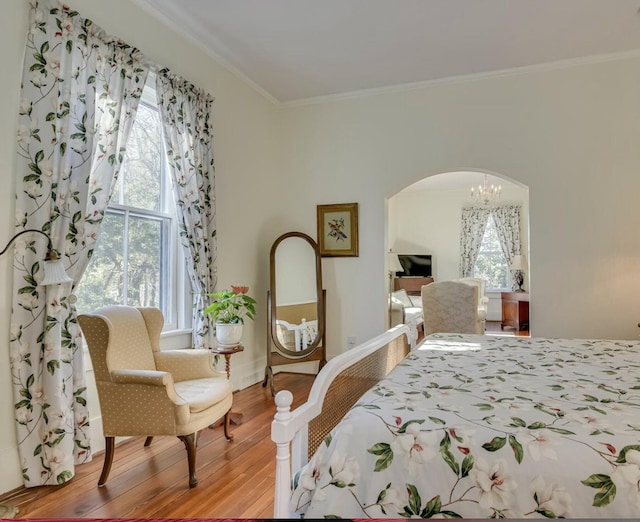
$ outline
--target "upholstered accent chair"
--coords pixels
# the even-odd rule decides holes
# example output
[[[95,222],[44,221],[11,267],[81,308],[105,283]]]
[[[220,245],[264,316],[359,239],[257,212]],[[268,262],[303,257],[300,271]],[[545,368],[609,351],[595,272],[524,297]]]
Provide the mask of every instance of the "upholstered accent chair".
[[[484,334],[484,323],[478,318],[478,287],[455,281],[442,281],[423,286],[421,292],[423,307],[423,324],[425,336],[434,333],[461,333]]]
[[[197,434],[202,429],[224,418],[224,433],[228,441],[233,438],[229,431],[230,412],[232,404],[232,387],[225,374],[215,370],[212,364],[213,355],[209,350],[195,349],[160,351],[159,340],[164,321],[162,314],[157,308],[140,308],[125,306],[108,306],[78,317],[80,326],[88,345],[96,381],[106,446],[104,463],[98,486],[104,485],[109,475],[115,448],[115,436],[146,436],[145,447],[150,445],[154,436],[169,435],[177,436],[184,444],[187,452],[190,488],[198,484],[195,470]]]
[[[489,298],[485,294],[486,285],[486,281],[480,278],[467,277],[453,280],[478,287],[478,313],[479,319],[483,324],[483,328],[486,324],[486,319],[488,308]]]
[[[394,291],[390,295],[390,312],[391,322],[390,327],[400,324],[405,324],[409,326],[411,339],[410,340],[413,346],[419,337],[419,330],[422,326],[423,320],[422,302],[420,296],[410,297],[404,289]]]

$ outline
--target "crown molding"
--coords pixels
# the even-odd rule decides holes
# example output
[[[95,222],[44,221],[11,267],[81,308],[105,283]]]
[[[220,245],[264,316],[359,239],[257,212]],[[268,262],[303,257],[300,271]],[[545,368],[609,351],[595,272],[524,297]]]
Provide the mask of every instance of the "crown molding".
[[[292,108],[378,95],[404,92],[423,89],[435,86],[458,84],[503,77],[514,76],[563,69],[594,64],[640,58],[640,49],[622,52],[594,55],[545,63],[486,72],[469,74],[389,86],[307,98],[303,98],[286,102],[279,103],[280,108]]]
[[[205,43],[211,41],[211,37],[201,31],[198,27],[191,23],[189,19],[183,16],[176,2],[176,8],[170,8],[172,12],[170,17],[156,7],[151,0],[132,0],[133,3],[167,26],[174,32],[196,46],[199,49],[222,66],[224,68],[237,77],[272,104],[278,106],[281,104],[276,98],[246,75],[217,53],[210,46]],[[215,97],[215,92],[211,94]]]
[[[503,77],[522,75],[615,61],[640,58],[640,49],[561,60],[539,64],[471,74],[380,87],[292,100],[283,103],[212,49],[217,43],[211,35],[204,32],[183,15],[178,3],[163,4],[171,11],[169,15],[159,10],[152,0],[132,0],[132,2],[188,41],[246,84],[269,102],[279,108],[293,108],[379,95],[405,92],[438,86],[472,82]]]

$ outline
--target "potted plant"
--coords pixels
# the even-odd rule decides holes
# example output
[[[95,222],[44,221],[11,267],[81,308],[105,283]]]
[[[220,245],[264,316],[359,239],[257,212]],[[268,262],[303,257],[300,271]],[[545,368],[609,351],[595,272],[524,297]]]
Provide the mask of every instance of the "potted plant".
[[[220,345],[234,345],[239,343],[242,335],[242,327],[244,323],[244,318],[254,319],[256,313],[255,308],[256,301],[247,294],[249,287],[245,286],[237,286],[231,285],[231,290],[225,290],[207,295],[215,300],[203,311],[215,322],[216,332],[216,337]]]

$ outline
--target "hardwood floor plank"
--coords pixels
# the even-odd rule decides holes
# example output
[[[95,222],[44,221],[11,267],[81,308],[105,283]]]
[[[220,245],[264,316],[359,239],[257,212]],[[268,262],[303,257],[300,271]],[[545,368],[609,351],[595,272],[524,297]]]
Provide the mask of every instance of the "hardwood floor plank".
[[[18,518],[272,518],[275,476],[275,446],[270,439],[270,426],[276,409],[269,390],[259,383],[234,394],[234,410],[244,413],[244,423],[232,427],[233,442],[226,442],[221,427],[203,430],[198,438],[197,459],[197,475],[200,481],[197,487],[189,489],[186,452],[183,444],[176,437],[156,437],[149,448],[143,447],[145,437],[136,437],[117,444],[112,468],[107,483],[102,488],[97,486],[103,463],[103,453],[95,454],[92,462],[76,467],[76,476],[67,485],[32,488],[20,488],[0,497],[0,502],[19,506]],[[289,389],[294,395],[294,409],[307,399],[314,375],[281,373],[276,376],[276,389]]]

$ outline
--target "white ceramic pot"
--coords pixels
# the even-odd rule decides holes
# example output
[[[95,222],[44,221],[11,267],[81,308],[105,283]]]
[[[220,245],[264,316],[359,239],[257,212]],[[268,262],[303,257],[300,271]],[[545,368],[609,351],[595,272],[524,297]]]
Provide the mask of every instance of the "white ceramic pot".
[[[216,337],[219,344],[225,346],[229,346],[239,344],[242,336],[243,327],[243,323],[235,323],[231,324],[227,323],[216,323]]]

